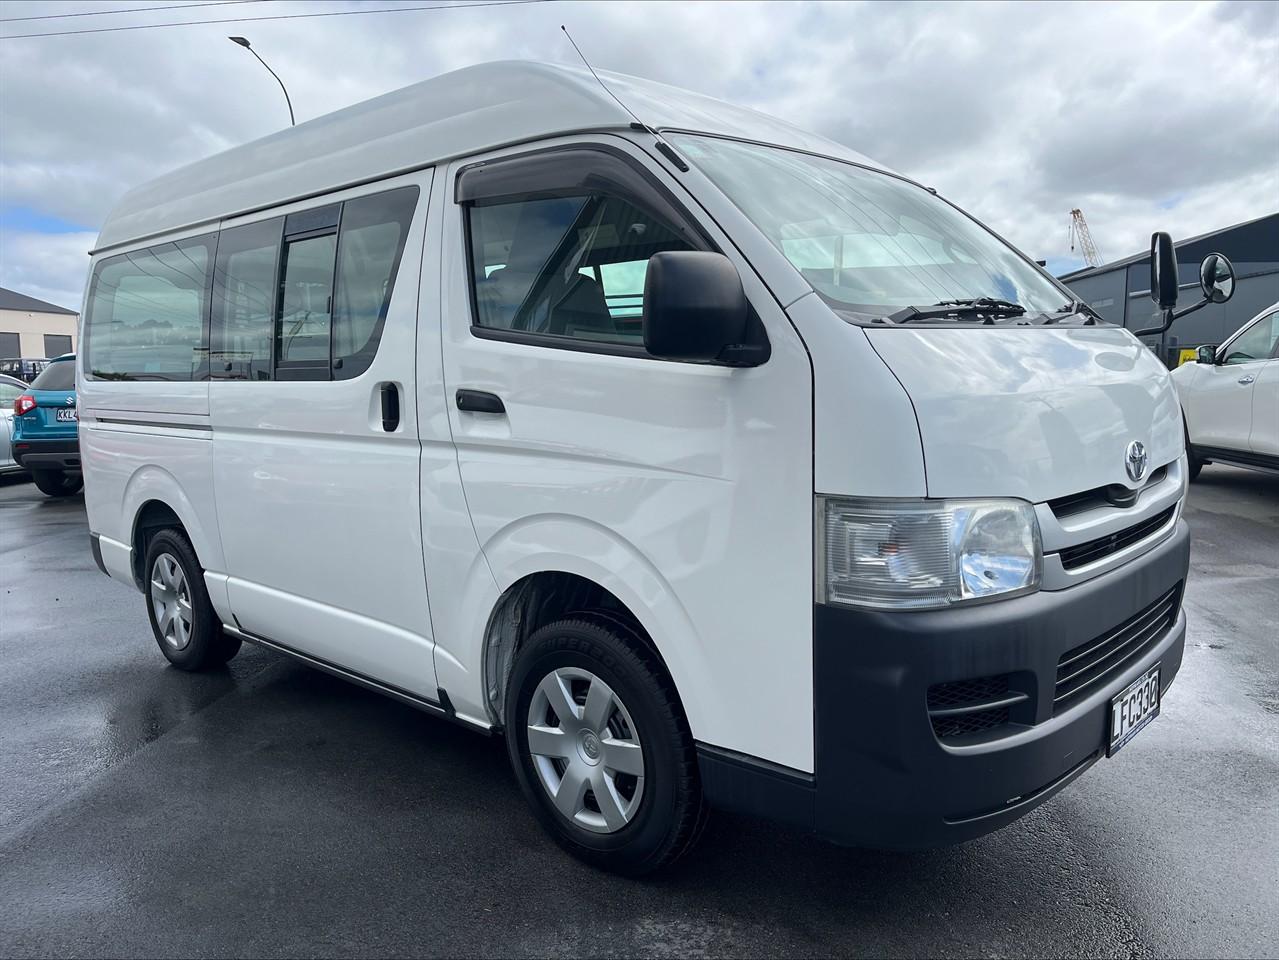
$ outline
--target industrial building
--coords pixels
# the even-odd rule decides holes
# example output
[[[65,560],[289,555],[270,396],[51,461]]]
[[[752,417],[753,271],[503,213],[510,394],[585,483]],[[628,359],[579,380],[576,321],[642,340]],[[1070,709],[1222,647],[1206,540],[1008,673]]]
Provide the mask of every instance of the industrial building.
[[[79,317],[77,312],[0,286],[0,358],[51,358],[74,351]]]
[[[1225,304],[1211,304],[1173,324],[1163,336],[1143,338],[1170,367],[1177,365],[1184,351],[1205,344],[1216,345],[1270,304],[1279,302],[1279,212],[1175,243],[1182,292],[1179,307],[1199,301],[1199,264],[1210,253],[1224,254],[1234,265],[1237,284],[1233,298]],[[1161,325],[1159,310],[1150,297],[1150,254],[1149,250],[1112,263],[1069,273],[1059,279],[1107,320],[1134,330]]]

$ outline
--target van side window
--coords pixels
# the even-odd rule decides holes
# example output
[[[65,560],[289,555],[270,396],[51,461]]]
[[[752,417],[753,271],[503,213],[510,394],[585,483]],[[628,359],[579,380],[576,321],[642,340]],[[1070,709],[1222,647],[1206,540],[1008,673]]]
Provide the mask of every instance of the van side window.
[[[285,380],[351,379],[367,370],[376,355],[420,189],[408,186],[222,231],[219,237],[210,336],[213,376],[220,379]]]
[[[377,351],[409,228],[419,193],[419,187],[411,186],[348,201],[343,205],[337,255],[336,297],[332,325],[334,377],[341,380],[356,377],[369,367]]]
[[[276,219],[223,230],[219,236],[213,286],[213,313],[210,348],[211,374],[214,378],[264,380],[271,379],[272,322],[275,310],[276,269],[279,258],[283,219]]]
[[[207,346],[204,321],[213,245],[213,235],[175,242],[171,241],[102,260],[95,268],[85,323],[85,368],[92,379],[189,381],[208,377]]]
[[[532,196],[476,202],[468,207],[472,268],[478,326],[605,343],[642,346],[642,294],[648,259],[659,251],[692,249],[682,232],[627,200],[606,194],[587,193],[577,196]]]
[[[336,232],[324,236],[310,237],[286,244],[281,287],[281,310],[278,328],[278,368],[328,367]]]
[[[341,211],[341,204],[290,214],[285,220],[285,234],[279,286],[279,311],[275,338],[276,378],[284,380],[331,379],[330,341],[338,223]]]

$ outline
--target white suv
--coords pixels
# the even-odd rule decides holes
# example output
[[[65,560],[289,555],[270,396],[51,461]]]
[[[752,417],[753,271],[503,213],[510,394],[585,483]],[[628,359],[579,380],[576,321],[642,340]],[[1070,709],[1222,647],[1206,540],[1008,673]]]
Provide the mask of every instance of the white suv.
[[[1196,477],[1204,463],[1215,462],[1279,472],[1279,302],[1266,308],[1218,347],[1200,346],[1197,362],[1183,365],[1172,373],[1185,416],[1191,480]]]

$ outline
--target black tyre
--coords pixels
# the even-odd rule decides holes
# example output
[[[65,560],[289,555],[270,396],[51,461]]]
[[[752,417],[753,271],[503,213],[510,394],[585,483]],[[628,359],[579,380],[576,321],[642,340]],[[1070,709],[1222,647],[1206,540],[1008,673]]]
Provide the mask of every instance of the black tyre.
[[[38,489],[43,493],[52,497],[64,497],[74,495],[83,487],[83,475],[78,473],[69,473],[59,470],[37,469],[31,471],[32,480]]]
[[[144,571],[144,584],[148,614],[156,641],[162,653],[174,666],[187,671],[197,671],[220,666],[232,658],[240,649],[240,639],[224,632],[209,600],[203,578],[203,571],[189,542],[180,530],[164,529],[152,536],[147,547]]]
[[[508,690],[505,719],[508,752],[520,786],[540,822],[568,852],[600,868],[629,875],[642,875],[674,862],[693,845],[705,824],[707,809],[701,790],[694,746],[681,705],[662,666],[623,620],[582,612],[538,629],[518,651]]]

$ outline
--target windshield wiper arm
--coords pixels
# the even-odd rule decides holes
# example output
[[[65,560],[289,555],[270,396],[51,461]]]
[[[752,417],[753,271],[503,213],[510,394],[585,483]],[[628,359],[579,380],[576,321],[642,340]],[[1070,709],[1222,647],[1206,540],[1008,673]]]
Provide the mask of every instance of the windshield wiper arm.
[[[890,322],[899,324],[915,322],[920,320],[974,316],[987,318],[982,322],[992,325],[997,317],[1017,317],[1025,314],[1025,308],[1019,304],[997,298],[976,298],[970,299],[943,301],[928,307],[909,306],[886,317]]]

